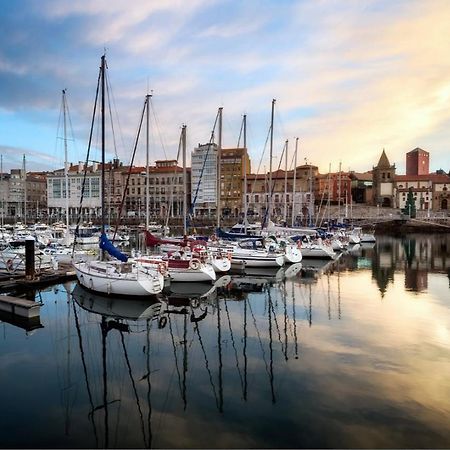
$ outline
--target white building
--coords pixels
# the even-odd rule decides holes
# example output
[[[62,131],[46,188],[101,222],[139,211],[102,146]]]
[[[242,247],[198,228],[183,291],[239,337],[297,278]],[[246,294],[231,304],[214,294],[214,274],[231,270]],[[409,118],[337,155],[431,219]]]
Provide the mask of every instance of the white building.
[[[191,155],[191,202],[193,209],[193,216],[203,215],[207,216],[216,214],[217,199],[216,195],[217,187],[217,157],[218,147],[215,143],[200,145],[194,149]]]
[[[54,220],[64,220],[66,212],[66,183],[64,168],[47,174],[47,204],[49,217]],[[82,215],[85,220],[99,216],[101,207],[101,172],[96,162],[93,165],[88,167],[83,197],[82,208]],[[68,199],[69,215],[72,223],[76,218],[80,204],[84,174],[84,164],[80,163],[77,165],[68,167],[68,185],[69,195]]]

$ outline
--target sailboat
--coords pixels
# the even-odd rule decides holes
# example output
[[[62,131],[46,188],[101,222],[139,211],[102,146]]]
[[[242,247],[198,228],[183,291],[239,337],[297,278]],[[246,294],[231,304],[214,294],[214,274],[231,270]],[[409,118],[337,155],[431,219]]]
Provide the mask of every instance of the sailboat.
[[[164,278],[162,273],[151,268],[142,267],[138,262],[128,261],[128,256],[120,252],[108,239],[106,235],[105,180],[105,82],[106,58],[104,54],[101,59],[99,82],[101,94],[101,132],[102,140],[101,144],[102,156],[101,208],[102,214],[100,246],[101,250],[98,260],[74,262],[74,266],[79,283],[90,290],[103,294],[112,295],[135,296],[145,296],[161,292],[164,286]],[[107,259],[107,253],[114,259]]]
[[[196,251],[195,243],[191,242],[186,238],[187,234],[187,204],[185,198],[183,203],[184,231],[182,240],[178,240],[158,238],[152,235],[147,229],[145,232],[147,245],[174,244],[175,246],[174,251],[168,253],[167,257],[155,255],[149,256],[141,256],[136,259],[142,266],[153,268],[162,268],[162,264],[167,264],[167,271],[171,281],[176,282],[210,282],[216,280],[216,272],[206,252],[200,251]],[[181,132],[180,143],[182,148],[183,166],[183,176],[185,187],[184,191],[186,194],[186,126],[184,125]],[[224,260],[229,265],[224,269],[229,271],[230,265],[228,260]],[[148,97],[147,95],[146,103],[147,113],[148,111]]]

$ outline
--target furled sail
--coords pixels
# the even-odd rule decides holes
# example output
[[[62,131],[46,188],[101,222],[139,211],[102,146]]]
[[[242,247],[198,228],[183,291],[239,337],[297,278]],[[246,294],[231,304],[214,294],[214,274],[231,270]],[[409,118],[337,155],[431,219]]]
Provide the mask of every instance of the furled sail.
[[[107,237],[105,233],[104,232],[101,236],[99,245],[101,249],[107,251],[110,255],[123,262],[127,262],[128,258],[128,256],[124,254],[111,243]]]

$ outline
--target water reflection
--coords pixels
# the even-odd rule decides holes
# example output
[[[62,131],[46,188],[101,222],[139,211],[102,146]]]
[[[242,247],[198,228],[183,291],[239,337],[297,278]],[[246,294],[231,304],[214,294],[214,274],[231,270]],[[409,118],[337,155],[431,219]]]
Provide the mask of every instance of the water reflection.
[[[0,382],[9,389],[2,392],[1,400],[6,414],[0,434],[3,447],[140,448],[189,448],[410,447],[449,447],[450,437],[446,419],[450,411],[448,372],[450,368],[450,316],[448,308],[448,238],[417,236],[405,241],[381,237],[374,247],[359,246],[332,263],[308,262],[274,271],[224,276],[213,284],[173,284],[166,293],[146,300],[107,299],[72,283],[42,292],[41,327],[28,337],[20,327],[4,322],[0,344]],[[426,272],[426,284],[413,284],[408,269]],[[40,380],[38,389],[29,387],[29,374]],[[26,434],[17,423],[27,422]]]

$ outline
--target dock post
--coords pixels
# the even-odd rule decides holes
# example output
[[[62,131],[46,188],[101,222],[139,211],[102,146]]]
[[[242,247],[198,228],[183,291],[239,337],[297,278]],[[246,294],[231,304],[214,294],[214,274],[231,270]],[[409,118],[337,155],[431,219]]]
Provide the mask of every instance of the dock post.
[[[25,271],[26,279],[34,279],[35,273],[35,241],[33,237],[29,237],[25,239]]]

